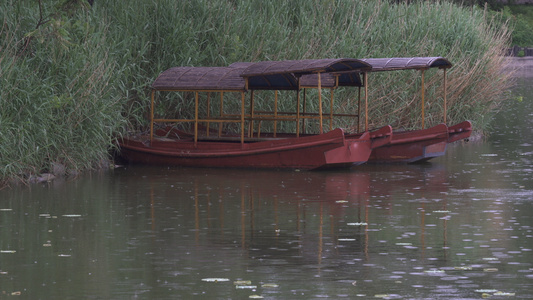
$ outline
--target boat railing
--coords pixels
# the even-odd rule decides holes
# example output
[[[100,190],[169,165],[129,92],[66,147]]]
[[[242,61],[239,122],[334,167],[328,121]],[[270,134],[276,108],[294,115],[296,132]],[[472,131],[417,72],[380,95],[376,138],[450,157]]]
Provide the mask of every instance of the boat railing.
[[[255,134],[258,138],[260,135],[260,125],[262,121],[279,122],[287,121],[290,122],[295,122],[299,126],[303,126],[302,120],[318,120],[322,119],[330,122],[329,127],[329,131],[333,130],[333,120],[339,117],[352,118],[358,119],[359,115],[355,114],[341,113],[334,113],[330,112],[321,114],[320,113],[306,112],[288,112],[282,111],[278,112],[274,111],[254,111],[254,115],[248,114],[244,115],[244,119],[249,122],[257,122],[259,125]],[[236,120],[240,120],[240,115],[236,114],[225,114],[224,116],[232,117]],[[254,136],[252,129],[248,129],[248,136],[250,137]],[[274,137],[277,135],[277,126],[274,126],[274,130],[272,133]],[[300,131],[296,129],[295,135],[299,137]],[[248,125],[252,128],[256,127],[249,123]]]
[[[289,112],[259,111],[255,111],[254,115],[248,114],[244,114],[244,119],[247,123],[249,129],[244,129],[247,133],[245,137],[248,137],[247,141],[259,141],[261,136],[261,122],[265,121],[272,122],[296,122],[298,126],[302,126],[301,121],[305,119],[315,120],[319,120],[321,117],[319,113],[305,112],[295,113],[297,112]],[[154,118],[152,122],[159,123],[192,123],[205,124],[205,128],[201,130],[197,130],[198,139],[203,135],[202,141],[206,138],[213,138],[216,136],[220,139],[225,134],[222,129],[222,125],[226,123],[241,123],[242,119],[240,114],[224,114],[220,116],[194,119],[186,119]],[[332,121],[336,118],[341,117],[354,118],[358,118],[358,114],[336,113],[324,113],[321,119]],[[219,133],[213,133],[211,126],[212,123],[219,124],[218,129],[214,129]],[[270,132],[274,139],[277,135],[277,126],[274,126],[274,131]],[[292,133],[299,136],[299,129]],[[330,122],[330,130],[333,130],[332,122]],[[254,133],[252,128],[256,128]],[[258,124],[255,126],[251,123]]]

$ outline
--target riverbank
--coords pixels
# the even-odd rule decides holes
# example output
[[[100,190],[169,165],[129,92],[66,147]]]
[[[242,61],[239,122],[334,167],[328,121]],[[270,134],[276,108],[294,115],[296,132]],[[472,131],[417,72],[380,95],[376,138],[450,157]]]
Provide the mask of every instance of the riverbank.
[[[313,2],[305,0],[283,1],[249,1],[245,0],[219,1],[118,1],[103,3],[96,1],[92,7],[81,1],[39,1],[33,4],[23,1],[9,0],[0,2],[0,11],[5,20],[0,33],[0,71],[2,82],[0,96],[2,129],[0,135],[0,186],[7,180],[49,180],[41,175],[70,176],[88,170],[100,168],[100,162],[110,160],[109,150],[115,148],[114,137],[146,130],[150,103],[150,85],[162,71],[175,66],[225,66],[238,61],[251,61],[351,57],[446,56],[456,67],[449,73],[448,123],[457,123],[470,118],[478,128],[488,128],[494,108],[505,101],[508,78],[501,71],[501,50],[508,47],[510,34],[506,25],[494,24],[483,9],[462,7],[449,2],[393,4],[389,1]],[[418,100],[409,96],[418,88],[409,71],[386,78],[376,77],[380,86],[368,91],[369,99],[375,99],[367,110],[373,125],[392,124],[397,128],[418,128],[421,105],[412,105]],[[158,114],[179,115],[191,112],[190,101],[164,101]],[[340,113],[358,111],[350,91],[336,91],[337,98],[346,100],[337,107]],[[438,102],[430,102],[425,113],[428,122],[441,120],[442,110]],[[426,99],[438,99],[441,89],[437,84],[427,89]],[[441,82],[438,72],[429,72],[425,74],[427,82]],[[257,104],[258,111],[272,103],[266,99]],[[337,127],[349,127],[353,120],[347,120]],[[307,103],[318,107],[318,100]],[[394,90],[382,87],[395,86]],[[61,171],[56,175],[57,165]]]

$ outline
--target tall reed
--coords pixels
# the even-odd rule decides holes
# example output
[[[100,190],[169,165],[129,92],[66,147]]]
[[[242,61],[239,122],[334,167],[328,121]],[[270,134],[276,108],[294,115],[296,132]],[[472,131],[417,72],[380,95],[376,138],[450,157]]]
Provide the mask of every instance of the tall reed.
[[[182,1],[164,0],[96,1],[91,8],[83,1],[27,1],[5,0],[0,3],[0,177],[27,179],[33,174],[53,171],[58,164],[71,173],[90,168],[109,158],[108,152],[116,135],[146,128],[150,85],[160,72],[174,66],[225,66],[238,61],[355,57],[445,56],[455,65],[448,73],[448,122],[453,123],[468,119],[473,120],[475,128],[483,130],[489,125],[492,115],[506,96],[509,79],[501,70],[504,62],[501,55],[509,40],[510,32],[503,22],[493,22],[492,15],[483,9],[462,7],[448,2],[431,1],[408,4],[395,4],[390,1],[306,0],[198,0]],[[374,74],[370,76],[369,110],[372,128],[390,123],[395,127],[415,127],[420,125],[420,81],[413,70],[388,74]],[[426,75],[427,89],[426,125],[442,121],[441,72],[427,71]],[[355,111],[353,90],[337,91],[337,110]],[[335,126],[354,126],[352,119]],[[294,104],[280,97],[280,106]],[[73,5],[58,10],[57,3]],[[272,105],[265,99],[264,106]]]
[[[43,172],[52,172],[61,175],[95,167],[109,158],[108,152],[115,134],[119,133],[124,123],[119,103],[121,96],[114,89],[115,62],[110,60],[107,44],[108,23],[99,22],[86,10],[77,10],[74,15],[48,15],[49,21],[41,27],[26,18],[36,13],[36,5],[25,6],[15,0],[2,3],[3,26],[0,35],[0,77],[2,82],[0,92],[0,146],[0,178],[18,177],[25,180]]]

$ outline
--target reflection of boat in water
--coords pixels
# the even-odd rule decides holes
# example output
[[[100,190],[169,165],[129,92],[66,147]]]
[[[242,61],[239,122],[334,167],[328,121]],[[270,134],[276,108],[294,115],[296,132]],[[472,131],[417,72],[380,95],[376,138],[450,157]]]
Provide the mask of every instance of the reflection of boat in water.
[[[338,59],[271,61],[252,63],[236,63],[228,67],[176,67],[163,72],[152,85],[150,124],[150,134],[125,137],[119,140],[122,156],[131,162],[151,164],[202,167],[228,167],[320,169],[335,167],[349,167],[367,162],[409,162],[424,161],[444,154],[447,144],[469,136],[472,129],[471,123],[467,121],[451,127],[446,126],[446,103],[444,107],[444,123],[428,129],[424,129],[424,70],[436,67],[446,70],[452,64],[442,57],[416,57],[412,58],[369,59]],[[406,70],[409,69],[422,70],[422,129],[402,132],[392,132],[391,125],[372,131],[368,130],[368,101],[367,80],[369,72]],[[333,92],[337,87],[351,87],[365,88],[365,123],[364,132],[359,130],[361,103],[361,93],[359,93],[358,114],[339,114],[334,112],[334,101]],[[183,104],[194,103],[194,111],[184,113],[177,118],[155,118],[155,94],[170,92],[179,93]],[[256,92],[270,92],[274,99],[273,109],[267,111],[256,110]],[[281,111],[278,107],[278,91],[294,91],[293,111]],[[333,120],[346,117],[357,120],[357,133],[349,133],[340,128],[333,128]],[[310,112],[306,105],[306,89],[316,89],[318,97],[317,111]],[[331,95],[328,113],[323,110],[322,89],[330,89]],[[218,105],[211,105],[211,93],[221,96]],[[310,121],[317,122],[314,133],[307,132]],[[268,132],[260,132],[263,123],[273,124]],[[278,129],[278,123],[289,124],[284,132]],[[162,124],[162,128],[154,129],[155,124]],[[233,110],[230,114],[226,108],[232,106]],[[245,97],[245,92],[250,92],[250,98]],[[299,93],[303,90],[303,98]]]
[[[440,164],[424,165],[367,165],[354,171],[339,170],[320,172],[293,172],[289,171],[185,168],[167,169],[133,167],[131,172],[143,175],[142,183],[149,183],[151,206],[151,225],[154,232],[168,230],[180,245],[188,244],[202,252],[221,255],[227,251],[243,251],[238,254],[261,259],[305,263],[328,263],[328,259],[345,255],[365,259],[376,258],[383,247],[397,247],[393,238],[386,244],[378,241],[387,239],[383,236],[385,231],[400,234],[405,231],[417,231],[417,225],[423,226],[426,212],[446,209],[445,197],[450,188],[450,180],[454,180]],[[149,197],[139,197],[139,190],[131,190],[131,199],[137,199],[131,207],[143,206],[140,201]],[[441,235],[428,237],[428,241],[436,240],[441,243]],[[409,219],[408,226],[400,226],[405,219]],[[421,246],[424,235],[419,235]],[[439,201],[432,201],[428,199],[442,199]]]

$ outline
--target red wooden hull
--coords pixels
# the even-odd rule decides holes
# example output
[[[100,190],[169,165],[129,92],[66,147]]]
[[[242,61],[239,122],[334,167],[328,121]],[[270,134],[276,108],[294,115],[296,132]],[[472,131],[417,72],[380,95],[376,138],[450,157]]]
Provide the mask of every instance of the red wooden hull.
[[[402,132],[394,132],[392,140],[389,144],[373,149],[368,162],[375,163],[413,163],[426,161],[435,157],[444,156],[447,146],[447,144],[458,140],[468,138],[472,130],[472,125],[468,120],[459,124],[449,127],[444,124],[440,124],[434,127],[427,129]]]
[[[448,143],[451,143],[460,140],[466,139],[470,137],[472,130],[472,125],[470,121],[465,121],[463,122],[455,125],[448,128],[449,137],[448,138]]]
[[[336,167],[348,167],[365,163],[368,159],[372,150],[372,133],[368,132],[355,136],[347,135],[340,129],[336,129],[327,133],[318,135],[278,139],[266,139],[259,141],[241,143],[220,140],[198,141],[196,145],[191,138],[175,139],[163,138],[155,138],[151,145],[148,138],[136,138],[126,137],[119,141],[122,156],[131,163],[138,163],[173,166],[210,167],[255,168],[280,168],[313,169]],[[391,132],[387,133],[387,129],[381,129],[390,140]]]

